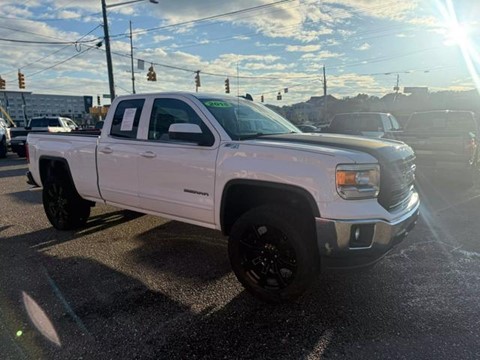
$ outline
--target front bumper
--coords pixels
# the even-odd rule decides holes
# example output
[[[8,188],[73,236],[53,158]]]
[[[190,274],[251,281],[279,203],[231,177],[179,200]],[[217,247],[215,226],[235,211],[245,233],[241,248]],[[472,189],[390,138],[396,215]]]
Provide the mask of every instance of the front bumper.
[[[317,243],[320,254],[322,257],[322,264],[324,268],[353,268],[371,265],[379,260],[390,250],[404,239],[417,223],[420,203],[416,191],[412,196],[405,210],[393,221],[387,221],[380,219],[356,220],[336,220],[316,218]]]

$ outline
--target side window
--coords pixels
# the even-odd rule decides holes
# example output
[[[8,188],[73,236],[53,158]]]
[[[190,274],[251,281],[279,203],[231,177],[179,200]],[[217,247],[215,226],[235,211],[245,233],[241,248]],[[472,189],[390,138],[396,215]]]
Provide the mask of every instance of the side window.
[[[390,120],[392,125],[393,130],[398,130],[400,129],[400,125],[398,123],[396,119],[393,115],[389,115]]]
[[[213,144],[214,140],[213,135],[194,110],[189,105],[182,101],[177,99],[156,99],[154,102],[150,119],[148,138],[150,140],[157,140],[174,142],[179,140],[170,139],[168,132],[170,125],[180,123],[187,123],[199,125],[203,133],[210,141],[205,142]]]
[[[60,119],[56,118],[51,118],[49,119],[48,120],[48,126],[51,127],[62,127],[62,125],[60,121]]]
[[[143,99],[133,99],[131,100],[126,100],[119,102],[116,108],[113,119],[110,134],[112,136],[130,139],[136,139],[140,118],[143,107],[145,100]]]
[[[392,125],[390,120],[388,116],[382,114],[381,116],[383,124],[383,127],[385,131],[389,131],[392,130]]]

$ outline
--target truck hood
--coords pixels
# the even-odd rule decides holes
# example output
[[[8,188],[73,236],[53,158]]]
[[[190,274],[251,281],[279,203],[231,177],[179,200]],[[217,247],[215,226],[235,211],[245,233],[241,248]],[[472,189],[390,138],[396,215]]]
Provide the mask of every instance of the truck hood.
[[[301,133],[293,133],[291,134],[269,135],[261,136],[256,139],[267,140],[271,140],[275,142],[281,142],[313,145],[358,151],[367,153],[376,158],[382,164],[404,160],[414,157],[413,150],[407,145],[400,141],[369,138],[356,136],[340,135],[335,134]]]

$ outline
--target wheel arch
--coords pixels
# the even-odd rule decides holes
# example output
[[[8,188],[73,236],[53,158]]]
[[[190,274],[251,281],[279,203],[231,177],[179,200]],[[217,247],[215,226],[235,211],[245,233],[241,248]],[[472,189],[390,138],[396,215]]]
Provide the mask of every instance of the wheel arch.
[[[243,214],[252,208],[271,203],[290,205],[299,210],[312,217],[320,217],[318,206],[311,193],[304,189],[298,186],[258,180],[235,179],[228,181],[223,190],[220,209],[220,223],[223,234],[228,235],[235,221]]]
[[[41,156],[39,159],[39,167],[40,179],[43,186],[49,177],[62,176],[69,182],[77,193],[71,172],[69,164],[67,160],[63,158],[51,156]]]

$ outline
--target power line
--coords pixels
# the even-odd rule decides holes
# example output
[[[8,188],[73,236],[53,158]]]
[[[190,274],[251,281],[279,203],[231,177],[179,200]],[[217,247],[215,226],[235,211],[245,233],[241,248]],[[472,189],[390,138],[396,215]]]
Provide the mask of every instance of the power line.
[[[30,66],[40,62],[41,61],[45,59],[62,51],[72,45],[70,44],[66,44],[68,45],[64,46],[57,50],[47,55],[37,59],[27,64],[20,66],[19,69],[23,69]],[[80,38],[76,40],[78,41],[87,36],[100,27],[101,27],[101,25],[97,25],[97,26],[85,34],[80,37]],[[8,75],[17,71],[18,70],[13,70],[11,71],[4,74],[4,75]]]

